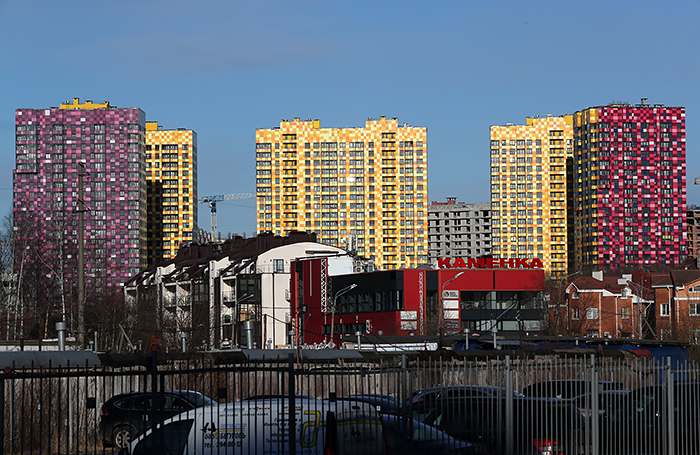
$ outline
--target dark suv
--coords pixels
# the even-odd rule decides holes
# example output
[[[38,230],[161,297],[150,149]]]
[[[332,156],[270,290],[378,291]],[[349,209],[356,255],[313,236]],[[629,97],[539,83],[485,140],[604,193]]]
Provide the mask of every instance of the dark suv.
[[[485,447],[490,454],[511,453],[520,455],[567,454],[576,454],[583,448],[584,424],[575,407],[567,400],[502,396],[500,397],[461,397],[445,398],[417,403],[409,403],[401,412],[422,423],[432,426],[457,439]]]
[[[641,387],[630,391],[600,418],[600,454],[651,454],[666,453],[671,450],[679,454],[700,454],[700,383],[691,383],[679,382],[672,387],[667,384]]]
[[[569,399],[591,393],[591,381],[576,379],[571,380],[556,380],[537,382],[525,387],[522,392],[523,395],[528,397],[551,398],[560,398]],[[626,392],[623,383],[611,381],[598,381],[598,391],[615,391]]]
[[[119,448],[123,448],[129,444],[133,436],[139,431],[152,426],[152,416],[154,411],[158,414],[158,418],[162,420],[185,411],[204,406],[217,405],[215,401],[198,392],[190,391],[166,391],[156,393],[156,401],[154,407],[152,392],[134,392],[115,395],[101,406],[101,417],[98,430],[101,438],[105,446],[113,445]]]

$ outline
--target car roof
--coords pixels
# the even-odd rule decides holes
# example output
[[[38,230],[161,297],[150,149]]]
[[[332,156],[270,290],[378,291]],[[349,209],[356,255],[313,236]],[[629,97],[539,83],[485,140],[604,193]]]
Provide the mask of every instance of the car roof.
[[[478,390],[490,392],[499,392],[505,390],[505,388],[496,386],[474,385],[455,385],[451,386],[438,386],[426,388],[419,389],[413,392],[414,396],[418,394],[423,394],[445,390]]]
[[[454,402],[455,400],[462,401],[474,401],[476,402],[490,400],[504,400],[505,397],[501,396],[453,396],[449,397],[439,397],[433,400],[427,402],[423,401],[411,404],[406,406],[417,406],[426,405],[430,406],[442,403]],[[549,397],[531,397],[519,395],[512,397],[515,402],[524,403],[550,403],[555,404],[572,405],[572,399]]]
[[[187,397],[205,396],[199,392],[186,390],[175,390],[173,391],[160,391],[156,392],[156,395],[166,394],[167,395],[175,395]],[[136,396],[142,396],[146,395],[149,396],[154,393],[151,391],[146,391],[142,392],[127,392],[118,394],[111,397],[108,401],[112,401]]]

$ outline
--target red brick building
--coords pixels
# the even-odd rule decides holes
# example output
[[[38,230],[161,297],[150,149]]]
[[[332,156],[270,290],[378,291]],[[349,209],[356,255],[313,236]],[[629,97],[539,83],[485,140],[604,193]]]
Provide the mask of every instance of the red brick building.
[[[676,270],[665,273],[637,272],[626,275],[605,277],[602,272],[596,272],[591,276],[581,276],[550,294],[550,326],[555,334],[574,336],[673,340],[680,341],[700,342],[700,270]]]
[[[572,281],[564,289],[560,300],[557,295],[552,294],[552,301],[559,301],[559,304],[550,305],[550,317],[555,321],[559,321],[559,331],[568,336],[622,338],[640,338],[640,332],[644,333],[644,325],[646,306],[643,299],[634,293],[634,284],[631,284],[631,276],[625,277],[604,277],[602,273],[598,272],[591,276],[581,276]]]
[[[651,285],[655,296],[655,304],[654,316],[657,335],[659,339],[666,339],[696,342],[700,341],[700,270],[680,270],[672,271],[668,274],[650,274]]]
[[[334,274],[325,258],[299,260],[292,263],[290,293],[292,325],[298,344],[322,344],[332,342],[337,347],[342,335],[367,334],[390,336],[397,335],[428,335],[460,333],[467,328],[474,332],[496,329],[500,332],[517,331],[539,333],[543,312],[544,269],[531,267],[530,260],[495,260],[491,259],[443,261],[446,269],[409,269],[356,273]]]

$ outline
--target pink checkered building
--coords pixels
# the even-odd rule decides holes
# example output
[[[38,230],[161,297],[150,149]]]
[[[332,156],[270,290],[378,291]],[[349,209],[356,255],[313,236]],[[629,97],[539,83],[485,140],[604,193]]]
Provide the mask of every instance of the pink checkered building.
[[[574,211],[573,235],[574,243],[574,261],[576,270],[633,267],[655,264],[673,267],[687,260],[686,197],[686,135],[685,108],[648,104],[645,98],[639,105],[615,104],[601,107],[594,107],[574,113],[574,150],[572,188]]]
[[[14,190],[13,200],[14,222],[18,245],[15,257],[16,272],[58,275],[65,294],[70,294],[77,272],[75,267],[77,246],[79,197],[78,186],[79,162],[85,165],[84,190],[85,213],[84,223],[86,282],[89,289],[99,286],[118,287],[145,266],[146,208],[145,161],[145,112],[138,108],[118,108],[105,103],[80,102],[77,98],[58,107],[43,109],[17,109],[15,113],[16,143],[16,167],[13,172]]]

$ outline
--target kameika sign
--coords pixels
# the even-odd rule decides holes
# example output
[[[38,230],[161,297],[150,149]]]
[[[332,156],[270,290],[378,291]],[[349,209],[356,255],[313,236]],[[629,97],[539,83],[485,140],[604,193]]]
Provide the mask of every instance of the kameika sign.
[[[497,268],[504,269],[528,269],[543,268],[542,260],[536,258],[532,259],[522,258],[465,258],[450,258],[438,258],[438,268],[468,268],[491,269]]]

